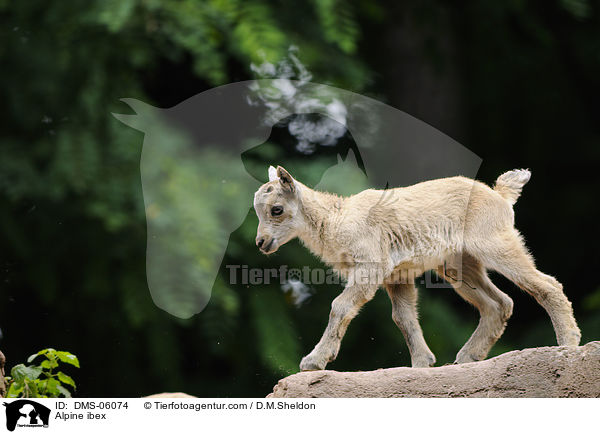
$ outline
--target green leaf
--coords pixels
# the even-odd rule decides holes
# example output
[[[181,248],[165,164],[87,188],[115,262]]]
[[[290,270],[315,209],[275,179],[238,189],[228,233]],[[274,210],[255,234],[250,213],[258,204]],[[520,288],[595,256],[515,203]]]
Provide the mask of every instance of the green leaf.
[[[53,352],[54,350],[50,348],[41,350],[38,352],[29,356],[27,360],[28,363],[31,363],[37,356],[45,354],[49,352]]]
[[[63,383],[67,384],[71,386],[75,389],[76,387],[74,380],[69,376],[65,374],[62,372],[57,372],[57,376],[59,380]]]
[[[69,398],[72,396],[69,390],[62,386],[63,385],[58,384],[56,387],[60,394],[61,394],[65,397]]]
[[[51,359],[49,360],[45,360],[39,365],[44,369],[50,370],[57,367],[58,367],[58,363],[55,359]]]
[[[15,365],[11,370],[11,377],[16,381],[22,380],[24,377],[23,367],[24,369],[26,365],[20,364],[19,365]]]
[[[45,397],[46,395],[47,386],[48,380],[46,379],[42,380],[38,380],[37,387],[38,385],[38,390],[40,394],[41,397]]]
[[[24,382],[25,381],[22,380],[18,381],[13,381],[10,385],[6,395],[6,398],[16,398],[20,397],[23,391],[24,386]]]
[[[20,364],[13,367],[11,371],[11,375],[16,381],[21,380],[28,379],[33,380],[37,379],[42,372],[42,368],[38,366],[30,366],[28,367],[22,364]]]
[[[38,380],[29,380],[25,379],[25,385],[24,390],[26,393],[28,397],[36,398],[41,397],[39,393],[38,384],[37,385]]]
[[[47,378],[47,389],[48,395],[52,397],[56,397],[60,395],[61,393],[60,387],[61,388],[65,389],[64,388],[60,383],[59,381],[53,378],[49,378],[48,380]]]
[[[64,351],[59,351],[55,353],[57,356],[62,362],[70,364],[78,368],[80,367],[79,361],[77,357],[74,355],[68,352]]]

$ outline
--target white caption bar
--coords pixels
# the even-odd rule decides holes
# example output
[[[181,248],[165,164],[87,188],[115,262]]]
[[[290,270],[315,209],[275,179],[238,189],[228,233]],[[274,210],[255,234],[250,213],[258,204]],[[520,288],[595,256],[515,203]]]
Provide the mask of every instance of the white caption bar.
[[[75,399],[37,399],[31,400],[3,399],[4,408],[0,408],[2,431],[6,428],[17,433],[106,433],[107,429],[125,432],[163,433],[179,429],[192,429],[196,432],[215,432],[264,433],[273,432],[298,433],[316,432],[373,434],[377,432],[438,433],[462,433],[476,431],[486,434],[499,433],[543,432],[548,433],[583,432],[592,428],[600,400],[594,399],[275,399],[153,399],[149,398],[121,399]]]

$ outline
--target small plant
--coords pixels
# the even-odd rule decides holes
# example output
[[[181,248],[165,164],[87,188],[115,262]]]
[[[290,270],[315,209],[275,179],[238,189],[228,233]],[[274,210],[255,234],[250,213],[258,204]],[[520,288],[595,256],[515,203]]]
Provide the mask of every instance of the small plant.
[[[26,361],[30,363],[39,356],[43,356],[46,358],[38,365],[32,365],[26,366],[23,364],[16,365],[11,370],[11,376],[6,378],[7,382],[7,398],[44,398],[71,397],[71,393],[65,386],[76,388],[75,382],[71,377],[60,371],[53,371],[58,367],[60,362],[69,364],[78,368],[80,367],[78,359],[75,355],[65,351],[58,351],[48,348],[30,356]]]

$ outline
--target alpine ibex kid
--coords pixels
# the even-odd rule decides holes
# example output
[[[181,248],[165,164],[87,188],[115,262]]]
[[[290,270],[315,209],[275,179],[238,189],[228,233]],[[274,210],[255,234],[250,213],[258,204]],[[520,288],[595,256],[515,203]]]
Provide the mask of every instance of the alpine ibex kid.
[[[333,300],[328,325],[319,343],[300,363],[300,370],[320,370],[337,357],[341,341],[350,322],[362,306],[372,298],[380,286],[385,287],[392,302],[392,318],[404,335],[411,357],[413,367],[432,367],[436,359],[426,344],[417,316],[417,291],[414,284],[415,277],[428,270],[442,270],[442,276],[451,284],[458,294],[478,309],[481,317],[478,327],[457,355],[456,364],[482,360],[502,334],[513,309],[513,301],[492,283],[487,274],[487,269],[499,272],[534,297],[550,316],[559,345],[578,346],[581,336],[570,303],[556,279],[537,270],[520,234],[514,227],[513,206],[531,175],[528,170],[513,170],[499,176],[493,189],[482,183],[462,177],[453,177],[423,182],[409,187],[386,190],[366,190],[347,198],[313,190],[297,181],[282,167],[269,167],[269,181],[255,193],[254,205],[259,221],[256,243],[263,253],[270,254],[297,236],[312,252],[337,271],[347,282],[345,290]]]

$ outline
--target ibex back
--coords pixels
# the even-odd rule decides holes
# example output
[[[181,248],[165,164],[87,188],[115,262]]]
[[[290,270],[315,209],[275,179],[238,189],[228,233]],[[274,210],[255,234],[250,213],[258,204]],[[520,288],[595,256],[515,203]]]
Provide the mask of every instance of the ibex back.
[[[550,316],[559,345],[578,346],[580,339],[580,332],[573,315],[571,304],[564,294],[562,286],[556,279],[537,270],[520,234],[514,227],[513,206],[531,175],[528,170],[514,170],[499,176],[493,189],[482,183],[462,177],[453,177],[423,182],[409,187],[386,190],[366,190],[348,198],[313,190],[297,181],[282,167],[269,167],[269,181],[255,193],[254,205],[259,221],[256,243],[263,253],[270,254],[296,236],[315,254],[341,274],[347,283],[342,293],[334,299],[327,327],[319,343],[300,363],[300,370],[319,370],[335,359],[347,327],[360,308],[373,297],[379,287],[385,287],[392,302],[392,318],[404,335],[410,353],[413,368],[434,366],[435,357],[426,344],[418,319],[415,278],[427,270],[435,270],[452,285],[456,292],[479,310],[481,317],[478,327],[457,355],[456,364],[482,360],[500,337],[512,312],[512,299],[497,288],[488,277],[487,269],[499,272],[535,298]]]

